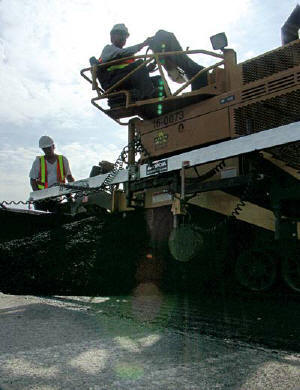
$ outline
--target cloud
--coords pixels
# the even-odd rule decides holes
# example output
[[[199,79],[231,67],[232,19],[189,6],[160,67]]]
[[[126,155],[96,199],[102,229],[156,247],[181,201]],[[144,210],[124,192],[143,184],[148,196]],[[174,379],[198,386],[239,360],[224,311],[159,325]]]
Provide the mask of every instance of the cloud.
[[[160,29],[174,32],[184,48],[188,46],[192,49],[211,49],[209,36],[222,31],[227,33],[230,46],[235,45],[239,50],[239,58],[247,58],[247,55],[258,54],[279,43],[279,31],[281,25],[295,5],[295,0],[257,2],[253,0],[217,0],[213,2],[192,1],[179,5],[170,0],[154,0],[145,6],[138,0],[131,0],[129,8],[125,1],[106,2],[97,0],[1,0],[0,5],[0,121],[1,125],[0,164],[0,198],[24,198],[29,189],[28,174],[34,156],[40,153],[37,147],[38,138],[43,134],[49,134],[55,139],[58,149],[68,157],[75,177],[79,179],[88,175],[91,166],[102,159],[114,160],[127,141],[126,127],[120,127],[90,104],[90,99],[95,95],[90,86],[79,74],[80,70],[88,66],[88,59],[93,55],[98,56],[109,39],[109,31],[115,23],[125,23],[130,31],[128,45],[137,44]],[[199,55],[192,58],[206,65],[208,60]]]
[[[31,191],[29,176],[29,172],[32,164],[36,156],[42,154],[35,148],[26,148],[22,147],[12,148],[7,145],[3,145],[5,150],[0,151],[0,202],[4,200],[25,201],[27,200]],[[106,145],[93,143],[84,145],[75,142],[57,148],[57,153],[65,155],[69,161],[72,173],[77,180],[88,176],[93,165],[97,165],[100,160],[106,160],[115,162],[120,153],[120,147],[113,144]]]
[[[12,200],[16,201],[28,199],[29,189],[30,191],[29,180],[29,170],[28,168],[32,163],[35,156],[34,149],[28,149],[20,147],[13,149],[7,145],[3,145],[3,150],[0,150],[0,202],[4,200]]]
[[[97,165],[100,160],[106,160],[110,161],[114,163],[118,157],[120,153],[120,147],[113,144],[104,145],[99,143],[82,145],[78,143],[71,143],[73,144],[66,145],[60,148],[63,154],[68,157],[72,171],[77,180],[84,177],[88,177],[90,172],[93,165]]]
[[[216,26],[224,27],[240,17],[249,7],[250,0],[239,1],[233,0],[229,2],[217,1],[218,13],[214,12],[214,6],[210,3],[200,6],[193,3],[198,12],[187,12],[188,21],[178,23],[182,18],[182,9],[172,6],[170,2],[153,1],[147,11],[147,18],[139,17],[128,10],[127,4],[123,2],[109,4],[97,1],[51,0],[29,0],[22,2],[18,0],[4,0],[2,4],[1,22],[2,26],[0,46],[3,69],[0,76],[0,89],[6,93],[1,95],[0,119],[9,123],[21,125],[35,119],[57,118],[59,122],[67,123],[82,122],[94,114],[90,106],[91,91],[89,87],[79,75],[79,70],[88,65],[88,57],[100,54],[102,47],[107,43],[111,26],[120,20],[128,24],[131,34],[128,44],[132,44],[143,40],[148,35],[154,34],[157,29],[164,28],[178,33],[184,46],[189,43],[193,48],[208,42],[208,34],[216,32]],[[204,13],[213,15],[214,24],[199,15]],[[132,9],[139,9],[140,1],[132,0]],[[201,21],[201,29],[198,33],[199,17]],[[193,33],[186,27],[192,26]]]
[[[182,10],[170,6],[170,2],[153,1],[147,11],[147,18],[139,17],[128,11],[127,3],[122,2],[107,4],[98,1],[50,0],[28,1],[5,0],[2,5],[1,55],[3,68],[0,77],[1,90],[7,91],[1,99],[0,119],[17,124],[27,123],[31,118],[66,117],[85,119],[87,115],[92,115],[89,105],[90,90],[84,80],[79,77],[79,70],[88,65],[88,58],[92,55],[98,55],[109,38],[109,31],[114,22],[123,21],[128,24],[131,30],[129,45],[143,40],[147,35],[154,34],[157,29],[162,28],[177,32],[184,45],[189,44],[194,48],[205,43],[207,46],[209,34],[217,32],[215,27],[224,28],[237,19],[249,8],[249,0],[240,1],[234,0],[230,2],[217,1],[218,13],[214,12],[216,7],[210,3],[200,6],[196,5],[197,12],[187,12],[185,23],[178,23],[182,16]],[[214,24],[199,15],[204,13],[213,15]],[[131,9],[140,8],[140,1],[132,0]],[[200,17],[201,21],[201,30],[197,31]],[[187,31],[187,25],[192,26],[192,34],[190,27]]]

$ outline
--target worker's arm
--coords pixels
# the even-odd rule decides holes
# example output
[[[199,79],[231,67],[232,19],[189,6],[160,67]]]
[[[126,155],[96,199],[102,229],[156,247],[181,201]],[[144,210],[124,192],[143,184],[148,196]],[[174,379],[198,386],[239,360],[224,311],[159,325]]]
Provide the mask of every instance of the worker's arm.
[[[65,176],[68,182],[74,182],[75,180],[73,176],[72,175],[70,168],[68,159],[64,156],[63,157],[64,168],[65,172]]]
[[[33,191],[37,191],[38,189],[37,180],[35,179],[30,179],[30,183]]]
[[[101,56],[102,62],[106,62],[119,58],[132,56],[133,55],[149,44],[150,38],[148,38],[148,39],[141,43],[133,46],[131,46],[124,48],[118,48],[117,46],[113,45],[106,45],[101,54]]]
[[[37,180],[39,176],[39,169],[40,163],[39,156],[38,158],[37,156],[32,165],[32,167],[29,174],[30,182],[33,192],[39,190],[37,182]]]

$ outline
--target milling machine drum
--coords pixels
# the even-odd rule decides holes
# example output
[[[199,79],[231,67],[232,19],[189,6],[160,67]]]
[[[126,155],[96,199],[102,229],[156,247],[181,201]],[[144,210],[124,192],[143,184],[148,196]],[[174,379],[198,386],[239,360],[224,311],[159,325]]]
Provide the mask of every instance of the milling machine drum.
[[[169,248],[172,255],[176,260],[183,262],[187,262],[197,255],[198,252],[203,248],[204,242],[204,238],[202,234],[191,224],[181,225],[178,227],[173,229],[170,235],[169,240]]]

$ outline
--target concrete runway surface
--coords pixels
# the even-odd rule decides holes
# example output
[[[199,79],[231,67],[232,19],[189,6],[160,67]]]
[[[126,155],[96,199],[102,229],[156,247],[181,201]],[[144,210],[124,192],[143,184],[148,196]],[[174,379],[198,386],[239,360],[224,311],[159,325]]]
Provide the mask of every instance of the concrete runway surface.
[[[204,334],[195,327],[185,327],[185,308],[181,306],[182,313],[180,326],[169,326],[173,313],[178,311],[176,297],[160,295],[157,291],[147,288],[142,292],[138,290],[130,297],[54,297],[19,296],[0,294],[0,390],[53,390],[64,389],[99,390],[136,389],[157,390],[180,389],[199,390],[224,389],[259,390],[300,390],[300,353],[272,349],[228,338],[219,338]]]

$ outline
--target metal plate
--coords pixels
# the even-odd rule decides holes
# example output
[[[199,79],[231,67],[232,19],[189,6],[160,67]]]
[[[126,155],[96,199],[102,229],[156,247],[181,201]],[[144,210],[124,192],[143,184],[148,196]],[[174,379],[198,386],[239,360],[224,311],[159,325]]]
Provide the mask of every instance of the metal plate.
[[[262,150],[271,148],[276,146],[288,144],[294,142],[300,141],[300,121],[287,125],[234,139],[180,154],[166,159],[158,160],[152,164],[159,166],[162,161],[168,172],[181,169],[183,161],[188,161],[190,166],[199,165],[232,157],[252,152],[256,150]],[[39,200],[71,193],[72,191],[58,186],[44,190],[32,192],[30,195],[33,200]],[[81,185],[87,189],[99,187],[105,179],[108,174],[104,174],[71,183],[76,186]],[[128,181],[128,170],[120,170],[111,184],[115,184]],[[149,165],[145,164],[140,167],[140,178],[143,178],[158,174],[154,169],[153,175],[149,173]]]

